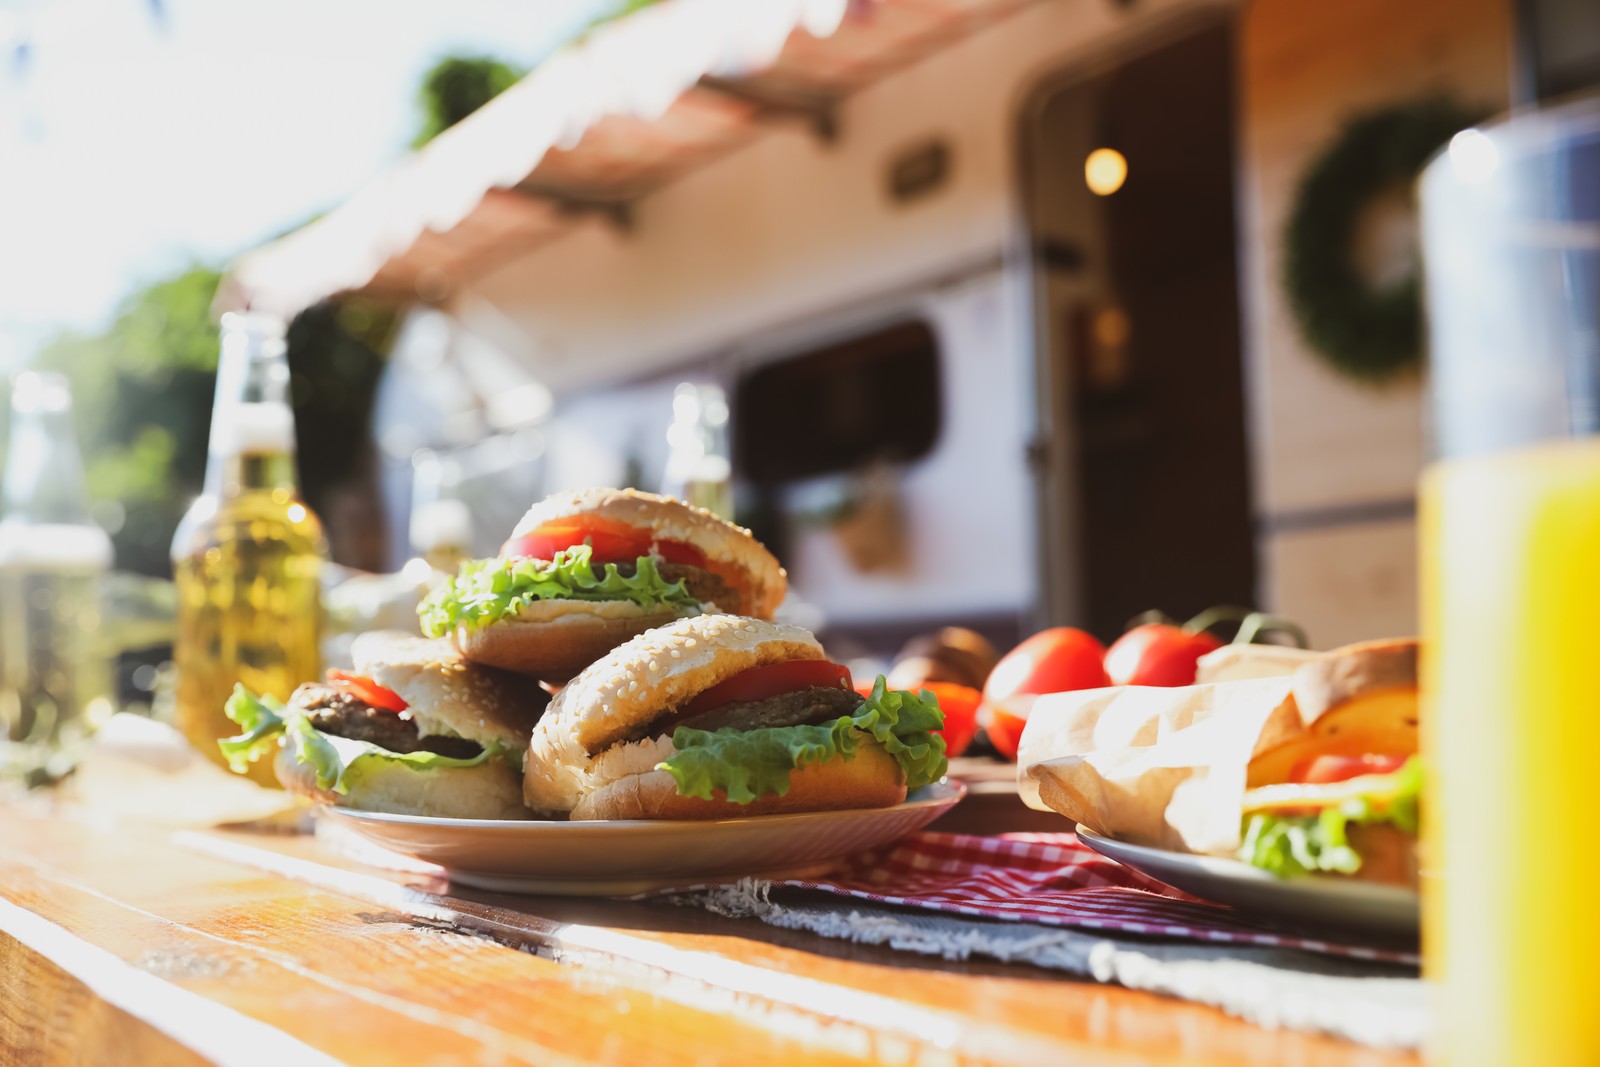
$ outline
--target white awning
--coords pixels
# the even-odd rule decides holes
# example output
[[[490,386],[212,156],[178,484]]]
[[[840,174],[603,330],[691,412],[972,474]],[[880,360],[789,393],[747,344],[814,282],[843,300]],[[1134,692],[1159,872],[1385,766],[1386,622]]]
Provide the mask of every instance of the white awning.
[[[489,104],[395,166],[323,218],[238,260],[217,297],[222,310],[250,307],[288,315],[329,296],[356,291],[398,302],[443,300],[462,279],[560,235],[582,215],[598,212],[626,226],[633,201],[683,173],[759,137],[766,121],[805,121],[824,139],[836,134],[835,108],[844,96],[1027,5],[1034,0],[663,0],[562,49]]]

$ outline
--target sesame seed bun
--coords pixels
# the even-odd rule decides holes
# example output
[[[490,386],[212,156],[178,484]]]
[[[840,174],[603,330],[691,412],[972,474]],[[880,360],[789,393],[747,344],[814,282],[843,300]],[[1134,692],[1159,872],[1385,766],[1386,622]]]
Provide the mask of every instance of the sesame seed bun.
[[[669,740],[661,739],[665,747],[647,752],[641,746],[629,746],[637,770],[610,780],[584,795],[570,813],[574,820],[659,819],[707,820],[792,812],[892,806],[903,802],[907,793],[904,776],[896,760],[874,741],[861,745],[852,759],[837,758],[805,766],[791,773],[790,789],[784,796],[766,795],[746,804],[681,796],[670,773],[654,769],[656,763],[675,752]]]
[[[353,670],[401,696],[421,735],[459,737],[487,746],[497,744],[507,752],[470,767],[419,767],[400,762],[367,758],[343,795],[318,786],[313,764],[300,762],[299,735],[289,730],[272,768],[287,791],[320,803],[369,811],[437,817],[491,819],[527,818],[531,814],[522,803],[519,765],[533,726],[551,698],[532,678],[467,663],[447,640],[429,640],[398,631],[363,633],[351,644]]]
[[[498,743],[512,751],[521,751],[550,697],[532,678],[467,662],[449,641],[426,639],[393,630],[361,634],[352,643],[351,656],[356,672],[397,693],[405,702],[421,733],[457,736],[485,745]]]
[[[807,630],[743,617],[716,615],[683,619],[638,636],[592,664],[559,693],[531,737],[524,779],[524,798],[531,808],[544,813],[569,813],[578,818],[717,818],[788,811],[890,805],[905,799],[905,781],[897,762],[874,744],[863,744],[853,760],[834,760],[796,770],[787,796],[761,798],[747,805],[680,797],[672,777],[654,766],[676,752],[669,737],[637,738],[639,731],[706,690],[752,668],[782,662],[825,659],[822,648]]]
[[[559,600],[529,604],[522,613],[479,628],[458,627],[453,639],[462,656],[478,664],[516,672],[553,684],[563,684],[608,651],[639,634],[679,618],[671,613],[647,613],[627,600],[590,602]]]
[[[715,604],[725,612],[769,619],[783,599],[787,588],[787,574],[772,554],[746,530],[723,519],[708,510],[693,507],[675,499],[629,489],[592,489],[552,495],[531,507],[514,529],[512,539],[524,536],[553,521],[576,516],[594,516],[650,530],[657,539],[687,543],[705,555],[709,568],[728,584],[732,602]]]

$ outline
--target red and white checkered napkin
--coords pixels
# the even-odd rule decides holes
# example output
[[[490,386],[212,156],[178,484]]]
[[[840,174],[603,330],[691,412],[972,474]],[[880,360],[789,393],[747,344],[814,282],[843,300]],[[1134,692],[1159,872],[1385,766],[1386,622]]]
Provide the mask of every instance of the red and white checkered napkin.
[[[980,917],[1212,943],[1230,943],[1291,948],[1371,960],[1417,963],[1417,953],[1299,936],[1229,908],[1191,897],[1080,845],[1075,833],[1019,833],[989,836],[923,832],[882,848],[859,854],[824,878],[788,880],[776,884],[908,907]]]

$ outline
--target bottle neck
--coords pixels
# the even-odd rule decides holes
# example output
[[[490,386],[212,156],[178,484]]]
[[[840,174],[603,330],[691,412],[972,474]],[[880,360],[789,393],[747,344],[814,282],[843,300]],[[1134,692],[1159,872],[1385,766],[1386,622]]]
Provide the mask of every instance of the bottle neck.
[[[208,495],[227,496],[261,492],[297,494],[294,418],[288,402],[289,372],[281,330],[258,317],[225,315],[217,377],[205,490]]]
[[[90,521],[83,467],[70,416],[70,407],[13,412],[4,477],[3,501],[0,505],[0,517],[31,524],[87,525]]]
[[[231,497],[253,493],[281,493],[291,497],[298,496],[298,481],[294,450],[239,452],[227,455],[212,454],[208,460],[205,492],[209,495]]]

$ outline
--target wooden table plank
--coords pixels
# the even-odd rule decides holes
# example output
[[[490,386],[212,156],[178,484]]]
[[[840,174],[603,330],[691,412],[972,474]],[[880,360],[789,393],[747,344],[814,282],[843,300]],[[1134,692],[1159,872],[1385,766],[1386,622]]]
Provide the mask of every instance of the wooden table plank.
[[[954,965],[881,948],[858,946],[658,903],[509,896],[453,889],[428,876],[362,869],[311,837],[238,833],[181,835],[96,825],[81,813],[4,809],[0,821],[0,917],[30,916],[115,959],[128,971],[348,1063],[390,1063],[399,1048],[411,1062],[751,1063],[958,1062],[1273,1064],[1385,1067],[1415,1060],[1302,1034],[1264,1031],[1201,1006],[996,963]],[[80,991],[72,1033],[88,1049],[134,1029],[153,1062],[193,1063],[196,1037],[173,1022],[174,1001],[150,1018],[86,1004]],[[64,983],[60,954],[28,946],[11,924],[0,920],[0,959],[8,987],[25,980],[50,1000]],[[0,1012],[0,1047],[16,1048],[45,1024]]]

